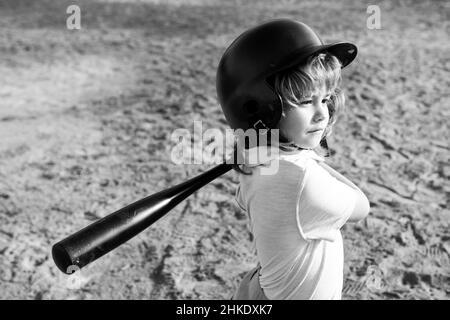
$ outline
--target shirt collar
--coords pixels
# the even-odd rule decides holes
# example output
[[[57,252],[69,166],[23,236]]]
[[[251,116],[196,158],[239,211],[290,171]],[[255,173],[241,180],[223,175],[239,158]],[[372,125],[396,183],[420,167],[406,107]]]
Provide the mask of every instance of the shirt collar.
[[[249,149],[243,150],[243,162],[246,166],[250,167],[254,167],[263,164],[267,163],[277,158],[292,157],[296,159],[303,157],[310,158],[319,161],[324,162],[325,160],[323,156],[321,156],[315,151],[311,149],[306,149],[290,151],[285,151],[278,148],[278,146],[261,146],[259,147],[254,147]]]

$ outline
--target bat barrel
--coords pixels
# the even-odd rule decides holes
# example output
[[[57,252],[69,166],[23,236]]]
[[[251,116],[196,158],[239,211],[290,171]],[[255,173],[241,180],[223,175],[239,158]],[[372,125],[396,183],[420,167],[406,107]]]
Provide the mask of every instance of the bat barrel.
[[[198,176],[180,184],[137,201],[93,223],[55,244],[52,248],[52,254],[54,262],[61,271],[67,274],[70,274],[99,258],[122,244],[141,232],[163,216],[191,194],[213,180],[227,172],[231,169],[231,165],[223,163]]]

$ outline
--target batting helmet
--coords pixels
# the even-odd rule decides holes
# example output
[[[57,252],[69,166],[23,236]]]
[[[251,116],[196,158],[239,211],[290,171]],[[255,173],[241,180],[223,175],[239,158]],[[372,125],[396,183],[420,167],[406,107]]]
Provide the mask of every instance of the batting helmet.
[[[342,68],[348,65],[355,57],[357,53],[356,45],[345,42],[340,42],[325,44],[311,28],[302,22],[288,19],[276,19],[261,24],[246,31],[236,38],[226,50],[219,63],[216,76],[216,86],[219,103],[230,126],[234,129],[240,128],[246,130],[250,128],[260,129],[267,128],[275,128],[279,121],[282,113],[282,102],[280,97],[276,94],[270,81],[270,77],[281,71],[303,62],[311,55],[322,52],[328,52],[336,56],[342,64]]]

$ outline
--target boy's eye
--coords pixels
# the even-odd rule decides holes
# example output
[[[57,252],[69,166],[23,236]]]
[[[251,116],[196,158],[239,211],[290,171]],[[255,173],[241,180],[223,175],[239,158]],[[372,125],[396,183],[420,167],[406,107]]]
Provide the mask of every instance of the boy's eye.
[[[324,99],[323,98],[322,103],[327,103],[331,100],[328,98]]]
[[[311,104],[312,102],[312,100],[305,100],[300,103],[303,105]]]

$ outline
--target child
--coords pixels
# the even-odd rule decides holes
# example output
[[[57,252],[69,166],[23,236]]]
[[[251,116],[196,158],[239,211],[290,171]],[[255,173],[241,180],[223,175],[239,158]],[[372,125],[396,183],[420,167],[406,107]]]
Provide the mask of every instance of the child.
[[[300,22],[287,19],[279,19],[264,23],[243,33],[226,50],[219,64],[217,75],[217,90],[220,103],[230,126],[235,129],[266,129],[266,135],[278,129],[279,141],[273,145],[280,152],[264,163],[236,165],[240,182],[236,195],[237,204],[248,213],[259,265],[246,275],[232,299],[341,299],[343,280],[343,246],[340,228],[348,221],[358,221],[369,213],[369,203],[363,192],[351,182],[327,165],[324,158],[316,152],[319,146],[327,147],[326,138],[330,133],[337,116],[344,106],[344,96],[340,89],[341,69],[350,63],[356,56],[356,47],[349,43],[324,44],[311,28]],[[278,170],[272,174],[263,174],[262,169],[267,162],[278,161]],[[246,154],[263,145],[247,145]]]

